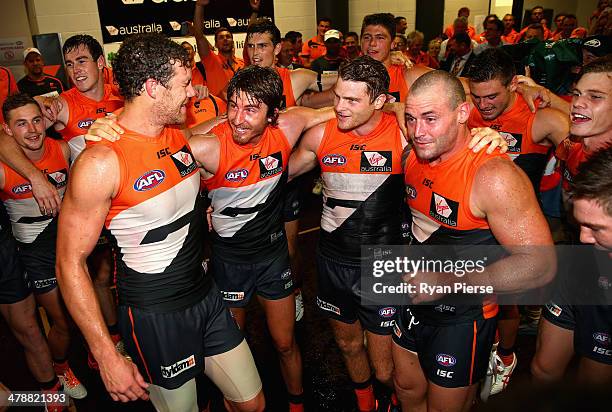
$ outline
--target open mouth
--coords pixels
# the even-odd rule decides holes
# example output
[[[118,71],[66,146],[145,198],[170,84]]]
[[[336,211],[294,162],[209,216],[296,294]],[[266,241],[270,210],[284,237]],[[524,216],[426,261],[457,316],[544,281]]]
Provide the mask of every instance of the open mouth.
[[[577,124],[579,124],[587,122],[593,119],[590,118],[582,114],[576,113],[571,113],[571,119],[572,123]]]

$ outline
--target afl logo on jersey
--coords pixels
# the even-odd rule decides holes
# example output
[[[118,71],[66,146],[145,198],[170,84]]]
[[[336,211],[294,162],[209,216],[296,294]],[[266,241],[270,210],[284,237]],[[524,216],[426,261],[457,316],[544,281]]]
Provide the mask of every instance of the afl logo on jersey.
[[[21,195],[25,194],[30,193],[32,188],[30,183],[25,183],[20,185],[12,187],[12,191],[14,194]]]
[[[328,166],[340,166],[345,165],[347,161],[346,160],[345,156],[344,156],[340,154],[327,154],[329,155],[325,155],[322,159],[322,163]]]
[[[441,366],[446,367],[451,367],[455,365],[456,364],[456,360],[454,356],[446,354],[440,353],[436,355],[436,360]]]
[[[163,182],[165,178],[165,173],[161,170],[156,169],[147,172],[140,177],[136,180],[133,186],[136,191],[142,192],[150,190],[154,188]]]
[[[87,118],[89,119],[84,119],[79,121],[78,123],[78,127],[82,129],[89,129],[92,124],[93,124],[94,120],[95,119]]]
[[[242,182],[248,177],[249,171],[243,168],[239,169],[228,171],[225,176],[225,179],[231,182]]]

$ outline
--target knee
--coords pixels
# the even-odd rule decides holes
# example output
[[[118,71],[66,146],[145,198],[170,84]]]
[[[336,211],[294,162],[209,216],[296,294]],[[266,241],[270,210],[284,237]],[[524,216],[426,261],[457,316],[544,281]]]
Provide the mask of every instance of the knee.
[[[561,374],[551,368],[548,368],[538,355],[537,352],[531,363],[530,367],[531,373],[535,381],[543,383],[546,383],[557,380],[559,379]]]
[[[12,331],[18,340],[23,346],[27,350],[38,352],[44,351],[44,349],[47,344],[47,342],[37,323],[29,325],[24,325],[18,329]]]
[[[411,399],[424,399],[427,394],[427,382],[425,381],[422,382],[418,380],[406,379],[396,373],[393,375],[393,379],[394,387],[397,393],[402,397],[408,397]]]
[[[99,269],[92,276],[92,280],[95,287],[100,288],[106,288],[111,286],[111,272],[110,268],[106,268],[103,264],[97,268]]]
[[[277,352],[281,355],[287,355],[293,352],[296,348],[296,343],[293,335],[285,337],[279,338],[274,340],[274,345]]]
[[[386,364],[384,365],[373,365],[374,373],[377,380],[384,383],[391,384],[393,381],[393,364]]]
[[[261,412],[265,410],[265,401],[264,396],[262,391],[260,391],[255,398],[244,402],[236,403],[232,402],[231,407],[226,409],[238,412]]]
[[[365,348],[363,344],[363,340],[356,338],[337,338],[336,341],[338,346],[340,350],[344,356],[354,356],[365,350]]]

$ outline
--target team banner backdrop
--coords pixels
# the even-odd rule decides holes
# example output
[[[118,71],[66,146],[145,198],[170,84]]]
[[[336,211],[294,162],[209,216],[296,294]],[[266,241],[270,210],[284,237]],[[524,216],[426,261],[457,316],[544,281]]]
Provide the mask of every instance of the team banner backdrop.
[[[185,22],[193,20],[196,0],[97,0],[102,34],[104,43],[120,42],[128,35],[140,33],[159,32],[175,37],[184,36],[188,33]],[[220,27],[226,27],[233,33],[246,32],[251,12],[249,0],[211,0],[209,5],[205,9],[204,30],[206,34],[212,34]],[[258,16],[274,18],[273,0],[262,0]]]

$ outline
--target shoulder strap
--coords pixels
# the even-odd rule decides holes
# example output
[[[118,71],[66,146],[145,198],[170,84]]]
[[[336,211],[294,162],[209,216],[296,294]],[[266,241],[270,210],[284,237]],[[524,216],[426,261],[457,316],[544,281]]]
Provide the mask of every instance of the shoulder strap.
[[[199,71],[202,75],[204,80],[206,80],[206,73],[205,68],[202,62],[201,61],[197,61],[199,62],[196,62],[196,66]]]

